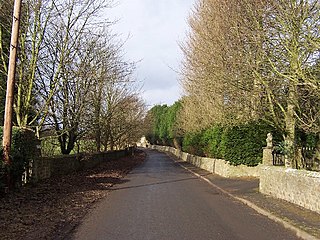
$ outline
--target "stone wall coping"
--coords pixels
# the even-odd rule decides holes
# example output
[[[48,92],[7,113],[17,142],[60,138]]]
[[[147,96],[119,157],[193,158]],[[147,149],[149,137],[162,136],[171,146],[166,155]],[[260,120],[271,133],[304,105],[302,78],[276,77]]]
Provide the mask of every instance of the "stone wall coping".
[[[283,166],[266,166],[262,165],[262,170],[270,170],[278,172],[284,172],[288,174],[300,176],[303,176],[313,178],[320,179],[320,172],[310,171],[303,169],[299,169],[287,168]]]

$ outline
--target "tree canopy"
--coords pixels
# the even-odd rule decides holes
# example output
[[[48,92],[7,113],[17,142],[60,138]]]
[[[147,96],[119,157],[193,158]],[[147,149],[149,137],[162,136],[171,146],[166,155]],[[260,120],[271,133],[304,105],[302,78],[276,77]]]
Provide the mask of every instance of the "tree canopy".
[[[59,141],[61,153],[68,154],[74,149],[76,143],[82,139],[89,139],[95,141],[96,150],[119,148],[132,144],[138,133],[138,122],[142,121],[145,109],[144,103],[140,96],[140,86],[134,78],[135,63],[125,59],[123,49],[124,42],[120,41],[117,35],[111,32],[112,23],[105,15],[105,10],[111,8],[114,4],[112,0],[90,0],[86,1],[66,0],[27,0],[22,3],[22,21],[20,33],[14,106],[15,117],[14,124],[22,128],[33,128],[37,133],[38,137],[42,136],[41,132],[48,132]],[[6,81],[7,60],[10,32],[10,24],[7,20],[11,21],[12,1],[0,1],[1,8],[0,15],[0,83]],[[5,90],[1,83],[0,101],[5,94]]]
[[[183,128],[187,131],[201,130],[213,124],[220,124],[235,125],[259,119],[273,126],[281,132],[290,156],[286,165],[295,165],[294,161],[290,162],[289,159],[295,159],[297,136],[296,128],[302,129],[320,136],[319,125],[320,81],[319,77],[320,21],[320,1],[316,0],[309,1],[273,0],[260,2],[252,0],[236,1],[206,0],[198,0],[189,19],[190,31],[187,41],[181,44],[184,55],[181,81],[186,95],[183,102],[182,110]]]

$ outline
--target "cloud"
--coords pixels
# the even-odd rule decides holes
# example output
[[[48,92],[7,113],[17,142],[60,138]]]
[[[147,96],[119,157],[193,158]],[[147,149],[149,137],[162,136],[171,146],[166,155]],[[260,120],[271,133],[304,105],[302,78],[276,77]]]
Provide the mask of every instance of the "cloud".
[[[153,105],[164,104],[171,105],[178,100],[178,99],[181,95],[181,90],[179,86],[177,85],[173,85],[173,86],[165,88],[154,88],[147,90],[142,94],[144,98],[144,99],[148,99],[148,100],[147,104],[150,109]],[[162,100],[165,99],[165,101]]]
[[[180,94],[177,73],[170,68],[177,69],[180,63],[182,56],[177,42],[182,41],[185,37],[187,29],[187,18],[195,0],[120,0],[119,5],[107,12],[111,19],[121,19],[113,28],[114,32],[121,33],[124,39],[130,33],[130,37],[125,45],[126,56],[128,59],[137,61],[142,60],[138,65],[137,74],[138,79],[144,82],[145,93],[143,95],[148,104],[163,103],[170,104],[179,98]]]

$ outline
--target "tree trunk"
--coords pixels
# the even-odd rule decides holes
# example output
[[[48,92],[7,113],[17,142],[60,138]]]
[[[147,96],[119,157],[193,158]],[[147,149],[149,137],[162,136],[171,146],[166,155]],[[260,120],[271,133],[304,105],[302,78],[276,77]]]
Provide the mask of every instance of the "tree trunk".
[[[96,148],[97,152],[101,152],[101,132],[100,128],[97,128],[95,132],[95,136]]]
[[[101,97],[99,97],[99,99],[95,104],[94,109],[95,113],[94,114],[94,126],[95,138],[96,148],[97,152],[101,152],[101,129],[100,122],[101,104]],[[100,92],[99,96],[102,94]]]
[[[318,141],[315,152],[315,158],[320,161],[320,133],[318,133]]]
[[[296,120],[294,115],[295,113],[295,107],[293,104],[289,103],[288,104],[287,110],[285,118],[286,131],[285,138],[286,153],[285,166],[288,168],[293,168],[297,167],[296,155],[295,136],[295,132]]]
[[[66,152],[66,147],[67,135],[68,134],[64,133],[60,135],[58,131],[57,133],[59,134],[58,140],[60,145],[60,149],[62,154],[68,154],[64,152]]]
[[[77,141],[77,136],[75,132],[74,131],[70,131],[69,134],[67,149],[66,148],[67,152],[66,150],[67,153],[65,154],[70,154],[70,152],[74,149],[76,141]]]
[[[173,141],[174,147],[179,150],[181,150],[181,145],[178,139],[176,138],[174,138]]]
[[[77,138],[77,135],[73,132],[75,131],[69,131],[67,135],[67,133],[65,133],[58,137],[59,142],[60,146],[61,152],[63,155],[68,155],[74,149]]]
[[[111,133],[110,136],[110,150],[113,151],[114,149],[114,141]]]

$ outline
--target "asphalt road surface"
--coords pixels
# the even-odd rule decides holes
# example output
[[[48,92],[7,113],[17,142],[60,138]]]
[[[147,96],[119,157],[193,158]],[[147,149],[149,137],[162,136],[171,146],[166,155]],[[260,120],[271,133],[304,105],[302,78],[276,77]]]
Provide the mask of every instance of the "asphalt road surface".
[[[148,156],[145,163],[128,175],[124,183],[115,186],[109,196],[101,202],[87,216],[74,234],[74,240],[91,240],[95,239],[108,240],[204,240],[210,239],[215,240],[251,240],[279,240],[298,239],[295,235],[278,224],[261,215],[257,214],[254,210],[220,192],[181,167],[165,154],[147,149]]]

